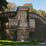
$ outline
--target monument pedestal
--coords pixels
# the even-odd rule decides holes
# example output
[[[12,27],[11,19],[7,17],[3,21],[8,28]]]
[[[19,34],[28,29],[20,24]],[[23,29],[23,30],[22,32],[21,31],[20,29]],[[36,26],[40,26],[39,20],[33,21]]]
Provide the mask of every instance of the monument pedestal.
[[[22,27],[20,28],[19,26],[17,33],[17,40],[20,41],[27,41],[29,38],[29,28],[28,27],[26,28],[27,27],[23,28]]]

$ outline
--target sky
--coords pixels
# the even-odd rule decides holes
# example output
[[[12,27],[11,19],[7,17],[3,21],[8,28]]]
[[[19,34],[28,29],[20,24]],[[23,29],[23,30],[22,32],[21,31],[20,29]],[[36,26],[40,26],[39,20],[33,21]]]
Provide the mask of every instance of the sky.
[[[41,9],[39,10],[44,10],[46,13],[46,0],[7,0],[7,2],[16,2],[16,5],[21,6],[25,3],[32,3],[34,9],[38,10]]]

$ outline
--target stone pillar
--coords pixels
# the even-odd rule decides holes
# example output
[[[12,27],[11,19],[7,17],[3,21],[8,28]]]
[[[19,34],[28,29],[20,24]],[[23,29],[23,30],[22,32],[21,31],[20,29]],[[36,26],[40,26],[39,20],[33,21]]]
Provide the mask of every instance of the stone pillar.
[[[17,38],[18,41],[23,41],[28,40],[29,36],[29,31],[28,33],[29,29],[27,22],[27,15],[28,7],[19,7],[18,10],[18,25]]]

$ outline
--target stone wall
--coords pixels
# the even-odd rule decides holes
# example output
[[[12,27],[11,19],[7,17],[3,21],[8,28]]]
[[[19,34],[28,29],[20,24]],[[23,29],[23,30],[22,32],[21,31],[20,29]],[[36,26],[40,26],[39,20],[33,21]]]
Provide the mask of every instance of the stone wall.
[[[9,28],[8,28],[8,32],[7,32],[8,34],[7,34],[9,37],[6,38],[11,39],[11,40],[18,40],[18,41],[24,40],[24,41],[31,41],[31,40],[46,40],[46,24],[44,22],[43,18],[41,18],[42,17],[35,13],[35,14],[31,13],[28,12],[28,7],[19,7],[16,15],[17,17],[10,18],[10,20],[9,20]],[[11,29],[10,26],[14,26]],[[11,23],[13,23],[11,24]],[[39,16],[39,17],[38,16]],[[14,24],[15,24],[15,25]],[[9,33],[8,32],[9,32]]]
[[[46,24],[45,24],[39,19],[34,17],[35,21],[35,27],[36,25],[35,32],[30,32],[29,37],[30,37],[29,40],[41,40],[45,41],[46,39]],[[35,14],[34,15],[35,17]]]

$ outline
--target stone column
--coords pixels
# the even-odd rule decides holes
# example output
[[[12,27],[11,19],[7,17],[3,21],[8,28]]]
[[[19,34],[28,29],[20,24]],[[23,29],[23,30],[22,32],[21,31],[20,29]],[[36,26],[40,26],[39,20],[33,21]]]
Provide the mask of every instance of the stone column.
[[[23,41],[28,40],[29,36],[29,31],[28,33],[29,29],[27,22],[27,15],[28,7],[19,7],[18,10],[18,25],[17,38],[18,41]]]

